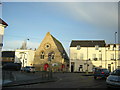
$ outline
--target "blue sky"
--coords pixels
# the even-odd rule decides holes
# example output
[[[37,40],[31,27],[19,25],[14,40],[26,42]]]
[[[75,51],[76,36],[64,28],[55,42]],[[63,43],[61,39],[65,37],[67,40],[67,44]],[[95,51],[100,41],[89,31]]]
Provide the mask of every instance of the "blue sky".
[[[68,52],[71,40],[97,40],[95,39],[102,40],[106,40],[106,43],[114,43],[114,32],[119,30],[118,29],[118,9],[117,2],[25,2],[3,2],[2,5],[2,19],[7,22],[9,26],[5,29],[4,41],[4,45],[3,50],[13,50],[20,47],[23,41],[28,38],[30,39],[28,42],[28,48],[38,48],[39,45],[47,32],[49,32],[62,43],[64,47],[67,51]]]

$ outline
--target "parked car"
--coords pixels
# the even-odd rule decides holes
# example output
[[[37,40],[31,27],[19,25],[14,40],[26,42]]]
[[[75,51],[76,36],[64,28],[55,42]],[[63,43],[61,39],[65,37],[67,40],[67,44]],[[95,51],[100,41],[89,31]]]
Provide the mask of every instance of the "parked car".
[[[2,70],[5,70],[16,71],[20,70],[20,65],[15,63],[7,63],[2,65]]]
[[[21,71],[30,72],[36,73],[35,72],[35,67],[31,66],[27,66],[23,68],[21,68]]]
[[[94,79],[97,79],[98,77],[103,78],[107,78],[109,76],[110,72],[108,69],[96,69],[94,72]]]
[[[107,78],[106,81],[107,87],[120,88],[120,69],[117,69],[115,70],[111,73],[110,74]]]

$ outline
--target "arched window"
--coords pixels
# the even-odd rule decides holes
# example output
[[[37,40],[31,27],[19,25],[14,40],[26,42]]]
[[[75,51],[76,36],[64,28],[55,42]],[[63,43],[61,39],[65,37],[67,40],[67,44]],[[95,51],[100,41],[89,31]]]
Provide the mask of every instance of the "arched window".
[[[40,59],[44,59],[44,52],[42,51],[40,55]]]
[[[53,60],[55,58],[55,54],[53,53],[52,52],[51,59]]]

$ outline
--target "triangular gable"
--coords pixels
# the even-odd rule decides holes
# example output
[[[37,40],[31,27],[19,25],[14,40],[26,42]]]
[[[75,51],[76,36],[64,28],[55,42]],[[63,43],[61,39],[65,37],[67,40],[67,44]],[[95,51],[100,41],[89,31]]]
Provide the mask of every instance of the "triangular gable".
[[[69,59],[65,50],[63,46],[56,38],[51,35],[56,45],[62,56],[64,55],[62,54],[65,54],[64,58],[67,59]]]

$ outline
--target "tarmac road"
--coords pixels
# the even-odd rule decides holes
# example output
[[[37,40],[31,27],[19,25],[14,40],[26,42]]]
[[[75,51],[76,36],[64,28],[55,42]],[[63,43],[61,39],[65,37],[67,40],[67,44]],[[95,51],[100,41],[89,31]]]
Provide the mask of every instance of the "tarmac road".
[[[58,77],[60,79],[55,82],[52,82],[40,83],[28,85],[16,86],[10,88],[106,88],[106,84],[105,79],[102,79],[94,80],[93,76],[83,76],[83,74],[81,73],[54,73],[53,75]]]

